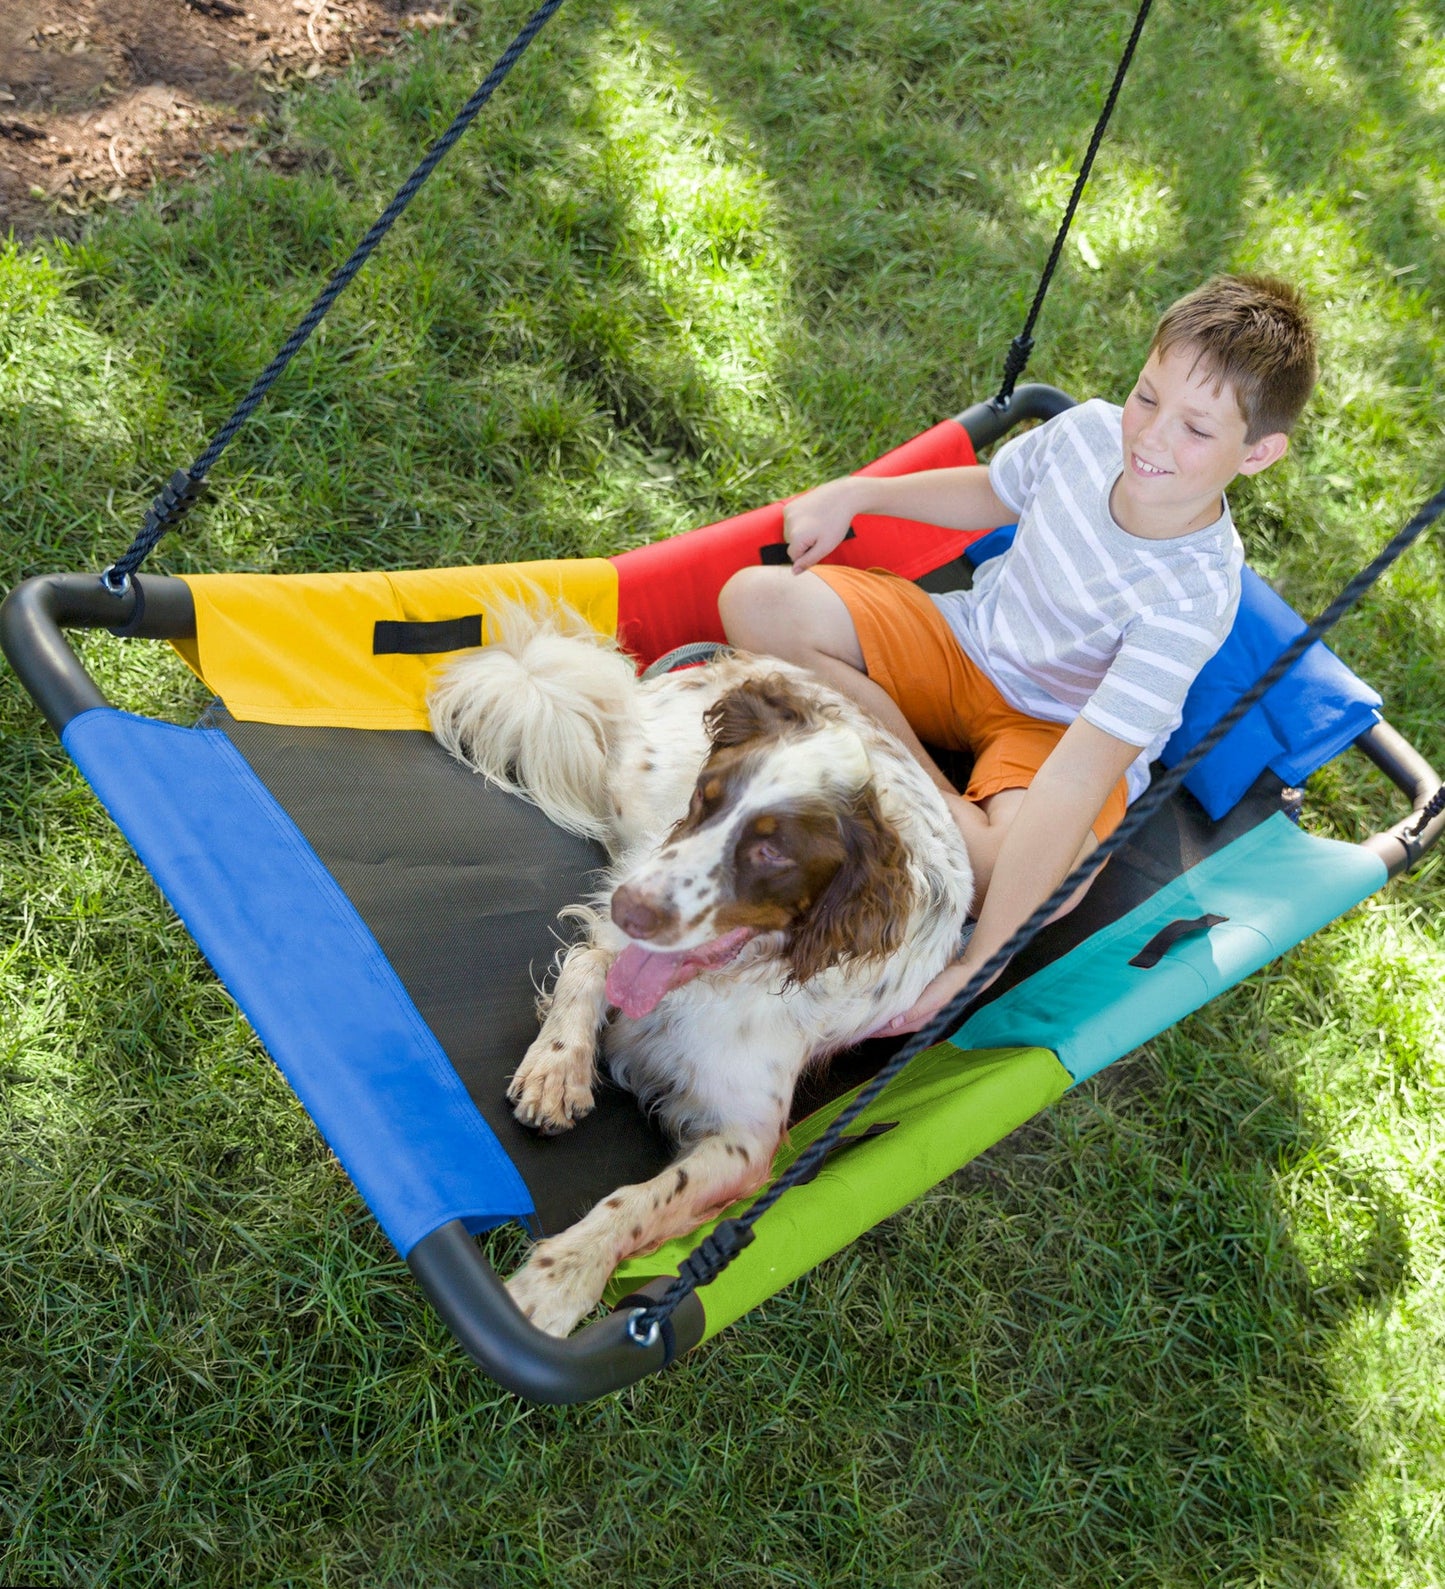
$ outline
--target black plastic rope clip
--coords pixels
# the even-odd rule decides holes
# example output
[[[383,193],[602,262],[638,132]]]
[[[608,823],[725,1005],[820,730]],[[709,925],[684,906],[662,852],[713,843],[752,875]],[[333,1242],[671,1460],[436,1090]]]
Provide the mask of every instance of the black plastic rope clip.
[[[1406,838],[1415,839],[1422,837],[1431,822],[1445,810],[1445,783],[1436,792],[1418,812],[1416,822],[1406,833]]]
[[[666,1367],[675,1355],[675,1341],[670,1320],[672,1313],[684,1297],[717,1278],[735,1257],[755,1239],[751,1221],[743,1217],[723,1221],[679,1265],[677,1278],[673,1280],[662,1298],[630,1311],[625,1327],[628,1338],[639,1347],[649,1347],[662,1338]],[[636,1299],[629,1297],[620,1306]]]
[[[679,1266],[679,1276],[695,1288],[708,1284],[719,1275],[738,1254],[755,1239],[751,1225],[739,1218],[722,1221]]]
[[[1020,375],[1024,372],[1034,347],[1034,339],[1029,335],[1022,333],[1012,339],[1005,361],[1002,385],[994,398],[990,400],[990,406],[997,412],[1006,412],[1011,402],[1015,386]]]
[[[100,576],[100,582],[109,593],[117,597],[125,595],[130,588],[131,576],[173,523],[186,516],[204,491],[205,477],[196,478],[188,469],[178,469],[151,503],[141,530],[126,554],[108,567]]]

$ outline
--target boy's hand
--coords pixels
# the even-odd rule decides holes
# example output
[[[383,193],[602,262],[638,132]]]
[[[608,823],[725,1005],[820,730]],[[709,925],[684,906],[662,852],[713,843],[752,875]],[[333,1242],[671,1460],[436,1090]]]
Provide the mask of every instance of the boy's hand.
[[[874,1037],[899,1036],[919,1031],[935,1018],[937,1014],[957,996],[978,970],[978,965],[960,961],[949,965],[928,985],[915,1003],[907,1010],[869,1035]],[[991,984],[999,973],[988,979]]]
[[[794,573],[804,571],[823,559],[844,540],[855,514],[863,510],[860,503],[871,482],[853,476],[847,476],[829,482],[789,502],[784,508],[784,539],[788,547]]]

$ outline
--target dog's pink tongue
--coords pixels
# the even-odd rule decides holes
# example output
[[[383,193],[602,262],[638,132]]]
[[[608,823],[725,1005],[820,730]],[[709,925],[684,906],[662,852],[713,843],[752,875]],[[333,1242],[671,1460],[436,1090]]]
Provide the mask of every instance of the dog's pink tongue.
[[[696,948],[683,951],[653,951],[638,943],[629,944],[612,964],[605,981],[608,1000],[630,1018],[639,1018],[651,1012],[669,991],[688,982],[704,971],[725,963],[736,955],[752,935],[752,930],[742,926]]]

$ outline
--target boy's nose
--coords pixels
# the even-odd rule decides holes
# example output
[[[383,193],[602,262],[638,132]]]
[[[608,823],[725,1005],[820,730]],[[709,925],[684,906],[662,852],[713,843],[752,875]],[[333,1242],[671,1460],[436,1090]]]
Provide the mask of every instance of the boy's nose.
[[[1137,438],[1141,443],[1156,444],[1162,435],[1162,428],[1157,410],[1146,413],[1140,425],[1137,434]]]

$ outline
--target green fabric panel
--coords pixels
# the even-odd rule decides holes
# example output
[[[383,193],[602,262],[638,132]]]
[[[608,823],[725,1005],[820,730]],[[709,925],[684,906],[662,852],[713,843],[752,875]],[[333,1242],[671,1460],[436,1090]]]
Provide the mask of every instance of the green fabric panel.
[[[1052,1053],[1034,1047],[967,1053],[945,1042],[918,1055],[904,1072],[848,1129],[849,1137],[876,1123],[897,1122],[887,1133],[834,1152],[811,1183],[791,1189],[759,1220],[754,1241],[700,1296],[706,1309],[706,1339],[933,1186],[1062,1095],[1071,1079]],[[626,1261],[615,1273],[606,1298],[611,1303],[652,1278],[676,1274],[678,1265],[719,1222],[713,1221],[649,1254]],[[781,1174],[856,1096],[856,1089],[797,1124],[775,1159],[774,1175]],[[738,1215],[750,1204],[751,1197],[726,1210],[718,1219]]]
[[[1308,835],[1278,813],[1170,883],[1143,904],[982,1009],[964,1023],[952,1041],[972,1047],[1024,1043],[1049,1047],[1078,1082],[1134,1049],[1304,939],[1382,886],[1388,874],[1380,858],[1362,847]],[[1143,970],[1127,963],[1167,924],[1206,914],[1224,915],[1229,921],[1179,940],[1155,967]]]

